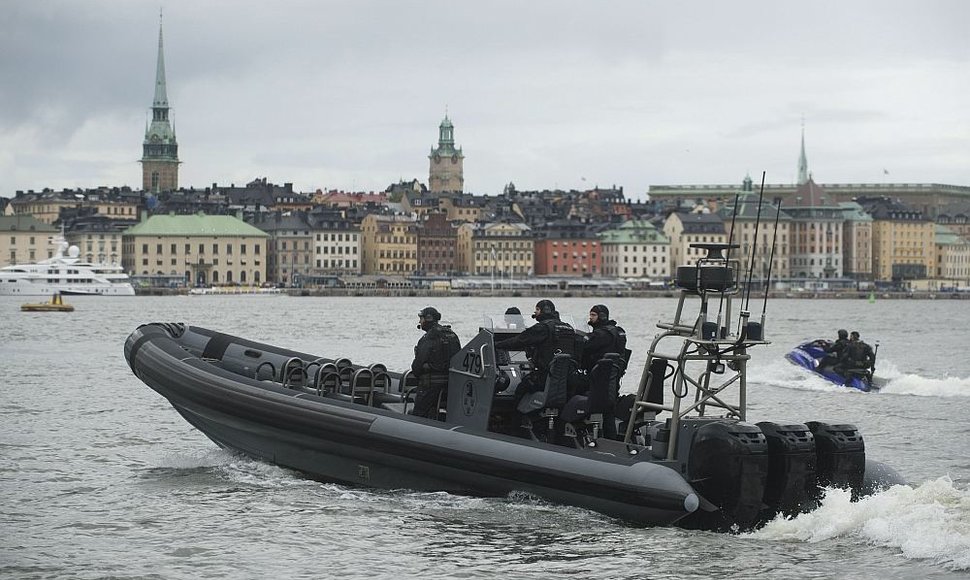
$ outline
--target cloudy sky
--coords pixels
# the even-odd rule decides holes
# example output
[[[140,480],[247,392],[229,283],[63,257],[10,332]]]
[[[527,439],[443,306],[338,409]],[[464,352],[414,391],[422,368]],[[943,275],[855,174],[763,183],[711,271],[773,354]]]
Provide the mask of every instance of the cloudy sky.
[[[496,194],[510,181],[522,190],[622,185],[629,196],[642,197],[651,184],[740,183],[746,173],[774,184],[795,182],[803,119],[809,167],[818,183],[930,182],[970,186],[970,1],[915,0],[781,2],[774,0],[726,1],[396,1],[196,0],[130,1],[6,0],[0,20],[0,196],[11,197],[19,189],[141,185],[140,150],[153,96],[160,6],[163,14],[168,94],[180,149],[180,185],[241,184],[260,176],[299,189],[381,190],[399,179],[428,181],[428,154],[446,109],[465,154],[465,191]]]

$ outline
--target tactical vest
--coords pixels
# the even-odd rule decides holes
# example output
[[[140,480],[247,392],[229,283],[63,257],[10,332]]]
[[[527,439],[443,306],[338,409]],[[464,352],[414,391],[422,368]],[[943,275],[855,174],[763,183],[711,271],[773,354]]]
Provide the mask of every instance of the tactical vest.
[[[428,363],[431,368],[431,372],[438,373],[448,373],[449,370],[451,357],[461,349],[460,343],[456,334],[449,328],[440,326],[429,331],[429,338],[433,341],[431,354]]]
[[[548,319],[541,322],[547,326],[549,331],[549,338],[537,346],[534,362],[539,368],[547,368],[551,362],[555,354],[560,353],[572,355],[576,355],[578,351],[577,344],[577,335],[571,326],[557,319]]]

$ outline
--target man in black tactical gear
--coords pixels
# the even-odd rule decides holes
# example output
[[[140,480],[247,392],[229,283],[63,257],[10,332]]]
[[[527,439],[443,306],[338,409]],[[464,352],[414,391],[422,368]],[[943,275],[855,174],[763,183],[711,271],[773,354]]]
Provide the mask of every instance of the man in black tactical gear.
[[[415,347],[415,357],[410,369],[419,379],[412,414],[432,418],[437,416],[440,395],[444,393],[444,400],[447,396],[450,361],[453,355],[461,350],[460,340],[450,327],[439,324],[441,314],[432,306],[420,310],[418,328],[425,331]]]
[[[843,358],[844,362],[840,365],[842,368],[842,374],[855,371],[864,371],[868,372],[873,366],[875,361],[875,354],[871,346],[861,340],[860,335],[857,331],[852,331],[849,340],[845,349],[845,353]]]
[[[616,353],[625,357],[626,345],[626,333],[614,320],[609,319],[609,310],[605,305],[597,304],[590,309],[588,323],[593,329],[585,338],[582,353],[582,368],[588,372],[608,353]]]
[[[819,370],[828,367],[833,367],[841,361],[845,354],[849,341],[849,337],[848,332],[844,329],[839,329],[837,333],[839,339],[824,348],[825,356],[819,363]]]
[[[549,300],[541,300],[536,304],[535,313],[531,316],[539,322],[511,338],[495,343],[495,350],[524,351],[536,369],[523,378],[517,397],[527,392],[536,392],[544,389],[549,366],[556,354],[561,353],[573,355],[578,354],[577,337],[574,330],[569,324],[562,322],[554,304]]]

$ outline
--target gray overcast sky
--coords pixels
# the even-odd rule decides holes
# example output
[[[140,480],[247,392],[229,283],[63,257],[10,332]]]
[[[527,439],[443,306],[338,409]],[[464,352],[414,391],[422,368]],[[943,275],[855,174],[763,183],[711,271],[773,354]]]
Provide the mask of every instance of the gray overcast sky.
[[[258,176],[299,189],[381,190],[399,178],[427,180],[429,151],[446,107],[465,155],[466,192],[496,194],[511,180],[520,190],[622,185],[629,196],[642,196],[650,184],[739,183],[747,172],[757,181],[765,170],[769,184],[795,181],[803,117],[809,167],[818,183],[923,182],[970,185],[970,1],[651,1],[297,1],[199,0],[131,1],[4,0],[0,22],[0,195],[10,197],[19,189],[141,185],[140,152],[154,90],[159,6],[163,8],[168,94],[180,149],[180,185],[242,184]]]

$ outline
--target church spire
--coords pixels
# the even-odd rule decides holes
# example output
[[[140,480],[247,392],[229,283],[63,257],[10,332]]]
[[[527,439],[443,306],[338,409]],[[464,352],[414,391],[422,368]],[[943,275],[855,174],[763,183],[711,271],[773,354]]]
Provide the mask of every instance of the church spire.
[[[156,71],[155,94],[154,93],[153,107],[168,107],[164,62],[163,41],[162,13],[160,8],[159,20],[160,20],[158,43],[158,50]]]
[[[807,158],[805,151],[804,126],[804,120],[802,124],[801,145],[801,150],[798,163],[798,178],[797,185],[802,185],[808,182],[809,178]]]
[[[169,108],[165,75],[162,24],[162,15],[160,11],[158,50],[154,96],[152,104],[152,116],[151,121],[146,129],[142,155],[143,187],[146,191],[160,192],[178,189],[178,146],[173,126],[169,118]]]

